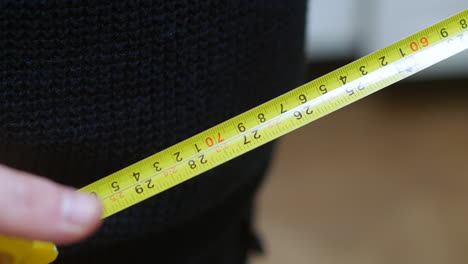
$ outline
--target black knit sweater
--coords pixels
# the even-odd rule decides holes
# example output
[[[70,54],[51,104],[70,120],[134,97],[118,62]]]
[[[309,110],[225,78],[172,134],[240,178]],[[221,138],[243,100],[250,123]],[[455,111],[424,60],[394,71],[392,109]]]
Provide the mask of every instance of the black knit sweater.
[[[208,0],[116,1],[18,0],[0,1],[0,163],[48,177],[64,184],[81,187],[135,162],[293,88],[302,82],[305,0],[242,0],[230,1]],[[272,148],[271,143],[108,218],[97,234],[79,244],[61,248],[58,263],[233,263],[244,263],[248,250],[252,248],[251,222],[255,193],[267,168]]]

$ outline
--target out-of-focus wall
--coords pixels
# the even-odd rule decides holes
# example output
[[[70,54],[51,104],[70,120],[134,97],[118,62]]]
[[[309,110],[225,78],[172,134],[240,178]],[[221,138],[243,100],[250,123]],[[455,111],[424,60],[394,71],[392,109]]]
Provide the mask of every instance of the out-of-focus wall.
[[[306,49],[308,60],[315,61],[337,60],[361,57],[386,46],[426,27],[468,8],[467,0],[390,0],[310,0],[308,11],[308,18],[306,42]],[[427,79],[433,78],[468,77],[467,63],[468,59],[468,50],[461,54],[447,60],[416,75],[412,79],[422,78]]]

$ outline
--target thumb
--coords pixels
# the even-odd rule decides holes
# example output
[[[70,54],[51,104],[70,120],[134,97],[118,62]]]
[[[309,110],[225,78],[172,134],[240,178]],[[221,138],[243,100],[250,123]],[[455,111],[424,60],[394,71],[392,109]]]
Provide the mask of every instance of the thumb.
[[[9,168],[0,165],[0,234],[28,239],[48,241],[60,244],[67,244],[83,239],[97,229],[101,222],[101,205],[99,200],[88,194],[77,192],[73,189],[53,182],[47,179]]]

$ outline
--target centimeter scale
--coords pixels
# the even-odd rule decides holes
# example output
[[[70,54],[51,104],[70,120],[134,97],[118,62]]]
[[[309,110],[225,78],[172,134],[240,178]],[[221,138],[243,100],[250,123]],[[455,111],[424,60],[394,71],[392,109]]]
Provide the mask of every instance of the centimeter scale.
[[[164,150],[86,186],[78,191],[91,193],[103,201],[103,219],[177,185],[238,156],[260,146],[379,90],[414,74],[428,67],[468,48],[468,9],[455,15],[384,48],[256,107]],[[58,252],[52,243],[25,240],[0,236],[0,264],[3,256],[12,264],[49,263],[56,259]]]

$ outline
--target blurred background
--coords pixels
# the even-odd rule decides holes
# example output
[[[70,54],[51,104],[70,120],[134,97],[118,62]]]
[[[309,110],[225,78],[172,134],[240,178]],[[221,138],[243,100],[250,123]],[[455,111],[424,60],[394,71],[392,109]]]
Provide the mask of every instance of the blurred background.
[[[454,263],[468,263],[468,51],[465,52],[308,125],[277,140],[277,149],[269,175],[260,193],[256,227],[265,247],[266,255],[253,257],[252,264],[316,263],[327,264]],[[353,60],[368,54],[461,11],[468,7],[466,0],[417,0],[413,1],[397,0],[312,0],[308,9],[306,52],[309,65],[306,80],[310,80],[329,72]]]

